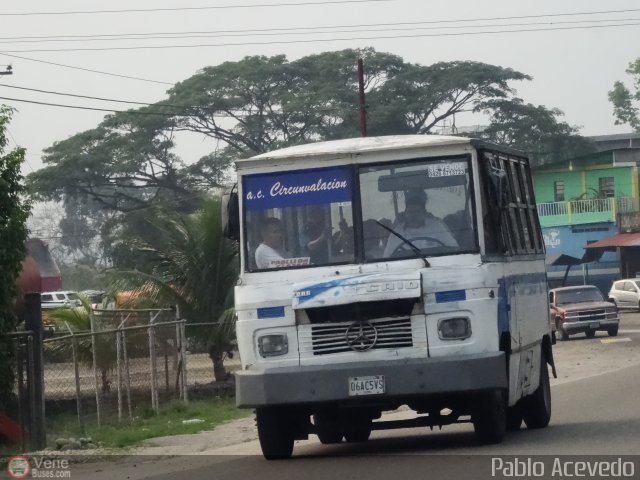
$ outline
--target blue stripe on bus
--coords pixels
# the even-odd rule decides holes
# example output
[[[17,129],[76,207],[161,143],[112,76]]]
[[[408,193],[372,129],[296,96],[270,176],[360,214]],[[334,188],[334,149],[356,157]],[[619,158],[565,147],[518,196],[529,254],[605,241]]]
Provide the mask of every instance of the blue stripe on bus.
[[[466,300],[466,290],[451,290],[453,291],[436,292],[435,296],[436,300],[436,303],[442,303]]]
[[[284,306],[280,306],[276,307],[265,307],[257,309],[257,315],[259,319],[264,318],[276,318],[285,316],[285,311]]]

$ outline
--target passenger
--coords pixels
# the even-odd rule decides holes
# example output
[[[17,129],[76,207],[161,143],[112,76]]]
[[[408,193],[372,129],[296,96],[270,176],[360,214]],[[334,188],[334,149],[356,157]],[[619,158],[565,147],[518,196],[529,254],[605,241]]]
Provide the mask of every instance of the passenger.
[[[338,255],[349,254],[353,253],[354,247],[354,241],[353,228],[349,226],[345,219],[341,219],[339,222],[339,231],[332,235],[333,251]]]
[[[325,213],[320,205],[309,208],[307,221],[303,228],[301,239],[301,245],[304,251],[310,258],[311,264],[324,264],[329,262],[329,241],[331,238],[331,226],[326,225]]]
[[[278,266],[278,261],[288,258],[288,254],[284,248],[284,231],[281,220],[272,217],[268,217],[262,222],[260,230],[262,241],[255,251],[255,259],[257,268],[260,269],[274,268]]]

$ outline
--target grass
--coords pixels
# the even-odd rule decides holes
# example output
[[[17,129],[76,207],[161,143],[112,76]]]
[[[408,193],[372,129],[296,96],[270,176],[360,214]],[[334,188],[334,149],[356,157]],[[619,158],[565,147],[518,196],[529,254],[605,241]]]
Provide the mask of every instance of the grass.
[[[242,410],[237,408],[233,399],[225,398],[217,398],[210,400],[201,400],[184,403],[180,401],[175,401],[161,408],[158,414],[149,409],[138,409],[135,413],[132,421],[125,420],[121,423],[114,421],[105,422],[99,427],[95,425],[87,425],[84,435],[80,432],[76,417],[72,415],[61,415],[56,417],[49,426],[47,436],[49,445],[54,446],[56,438],[83,437],[91,437],[93,442],[101,447],[120,448],[134,446],[149,438],[185,434],[191,434],[213,429],[217,426],[234,419],[246,417],[251,414],[251,410]],[[183,420],[200,419],[204,422],[192,424],[184,424]]]

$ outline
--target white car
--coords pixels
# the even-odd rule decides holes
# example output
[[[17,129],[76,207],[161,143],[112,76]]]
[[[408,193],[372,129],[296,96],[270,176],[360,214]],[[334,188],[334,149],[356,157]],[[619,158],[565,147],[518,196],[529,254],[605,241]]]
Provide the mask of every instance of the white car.
[[[58,291],[54,292],[41,292],[41,309],[68,308],[75,307],[81,305],[77,292],[71,291]]]
[[[608,295],[610,301],[614,302],[618,308],[629,308],[640,309],[640,278],[634,278],[632,279],[624,279],[616,281],[613,283]]]

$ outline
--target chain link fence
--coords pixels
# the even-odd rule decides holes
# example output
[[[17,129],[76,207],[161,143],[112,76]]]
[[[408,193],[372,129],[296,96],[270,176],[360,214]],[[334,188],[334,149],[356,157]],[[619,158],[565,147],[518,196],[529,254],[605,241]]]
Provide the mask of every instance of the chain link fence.
[[[197,385],[210,383],[213,379],[212,363],[206,351],[207,333],[216,323],[186,324],[185,320],[177,320],[175,310],[148,309],[144,310],[94,310],[91,317],[91,331],[80,332],[67,328],[44,340],[44,383],[48,417],[63,412],[75,412],[81,426],[88,422],[126,421],[146,410],[158,411],[162,405],[177,399],[188,401],[190,389]]]

